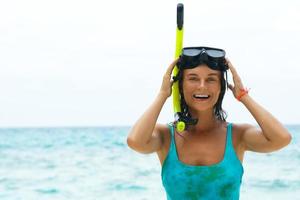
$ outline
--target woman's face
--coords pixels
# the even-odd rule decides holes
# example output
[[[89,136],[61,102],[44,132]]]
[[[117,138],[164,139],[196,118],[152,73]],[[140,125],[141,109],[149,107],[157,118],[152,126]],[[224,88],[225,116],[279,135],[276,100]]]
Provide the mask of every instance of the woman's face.
[[[191,69],[185,69],[183,72],[183,91],[184,97],[186,102],[189,107],[190,111],[202,111],[212,109],[217,102],[220,94],[221,86],[221,72],[219,71],[210,69],[207,65],[203,64]]]

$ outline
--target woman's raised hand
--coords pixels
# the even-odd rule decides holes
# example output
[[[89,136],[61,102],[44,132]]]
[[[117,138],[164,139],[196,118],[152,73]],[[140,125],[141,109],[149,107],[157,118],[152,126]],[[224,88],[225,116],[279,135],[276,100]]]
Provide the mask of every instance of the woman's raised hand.
[[[172,93],[172,87],[173,81],[172,76],[172,72],[178,61],[178,59],[177,59],[173,61],[167,69],[167,70],[163,77],[163,81],[160,89],[160,94],[165,96],[167,99]]]
[[[236,70],[233,66],[231,62],[227,59],[226,60],[227,63],[233,78],[234,85],[228,83],[228,86],[233,93],[234,97],[240,100],[240,99],[244,94],[248,93],[248,90],[245,88],[244,87],[241,79]]]

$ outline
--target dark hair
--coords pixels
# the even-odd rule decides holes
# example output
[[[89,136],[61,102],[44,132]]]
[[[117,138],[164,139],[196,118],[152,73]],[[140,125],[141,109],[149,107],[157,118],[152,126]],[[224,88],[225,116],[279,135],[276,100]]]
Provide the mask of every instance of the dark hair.
[[[222,108],[222,104],[226,89],[227,89],[227,72],[225,71],[220,71],[221,73],[221,90],[217,102],[214,106],[214,114],[217,119],[222,121],[226,121],[227,115],[227,114]],[[180,100],[180,104],[182,112],[182,115],[192,120],[192,117],[189,111],[188,105],[186,103],[184,98],[183,89],[183,71],[185,70],[179,70],[178,72],[177,79],[179,82],[179,88]]]

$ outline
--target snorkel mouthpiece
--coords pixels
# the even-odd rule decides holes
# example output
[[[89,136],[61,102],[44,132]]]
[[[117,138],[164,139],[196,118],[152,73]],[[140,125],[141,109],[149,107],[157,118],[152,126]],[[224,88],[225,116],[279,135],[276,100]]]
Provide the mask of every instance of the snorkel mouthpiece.
[[[182,112],[178,112],[175,114],[175,118],[176,126],[177,131],[181,132],[185,130],[188,127],[186,126],[192,125],[196,125],[198,121],[198,119],[195,119],[185,116],[184,115]]]

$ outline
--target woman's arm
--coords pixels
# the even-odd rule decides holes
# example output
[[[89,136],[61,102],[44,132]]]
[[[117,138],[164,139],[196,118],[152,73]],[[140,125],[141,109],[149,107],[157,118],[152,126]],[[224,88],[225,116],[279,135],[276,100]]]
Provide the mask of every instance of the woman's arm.
[[[245,95],[241,100],[241,101],[246,107],[255,119],[259,125],[261,129],[260,130],[253,126],[248,126],[245,130],[242,139],[243,143],[247,150],[259,152],[270,152],[281,149],[289,144],[291,140],[291,136],[287,129],[270,113],[252,99],[249,95]]]
[[[256,128],[255,126],[249,125],[243,125],[243,132],[242,141],[246,150],[258,152],[271,152],[282,148],[290,143],[291,139],[291,135],[285,127],[270,113],[260,105],[256,102],[247,94],[246,94],[240,98],[240,100],[250,112],[259,125],[261,129]],[[237,98],[242,90],[244,90],[244,87],[240,78],[232,64],[227,59],[229,68],[233,76],[234,86],[229,83],[229,87],[233,92],[234,96]]]
[[[173,69],[177,62],[175,59],[168,68],[163,78],[163,82],[161,87],[159,93],[154,101],[151,105],[138,120],[131,129],[127,138],[127,143],[130,148],[141,153],[151,153],[160,150],[162,146],[163,142],[162,133],[161,135],[163,129],[163,125],[156,125],[157,119],[166,100],[171,94],[171,88],[172,84],[171,75]]]

